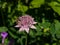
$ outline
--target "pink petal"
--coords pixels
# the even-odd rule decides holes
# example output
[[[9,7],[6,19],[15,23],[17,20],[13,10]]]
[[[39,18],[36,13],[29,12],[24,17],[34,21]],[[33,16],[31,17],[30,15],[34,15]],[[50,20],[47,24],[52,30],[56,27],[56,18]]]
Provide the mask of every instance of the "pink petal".
[[[37,28],[33,25],[31,26],[30,27],[30,28],[35,29]]]
[[[33,24],[36,24],[38,22],[33,22]]]
[[[25,30],[28,34],[29,32],[29,28],[25,28]]]
[[[24,31],[24,28],[20,28],[19,31]]]
[[[21,27],[18,25],[14,26],[17,27]]]

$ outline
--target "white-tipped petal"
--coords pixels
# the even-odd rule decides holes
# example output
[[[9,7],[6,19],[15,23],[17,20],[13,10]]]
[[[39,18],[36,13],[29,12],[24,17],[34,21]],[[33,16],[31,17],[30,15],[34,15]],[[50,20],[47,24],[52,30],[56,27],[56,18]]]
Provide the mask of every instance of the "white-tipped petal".
[[[18,25],[14,26],[17,27],[21,27]]]
[[[28,34],[29,32],[29,28],[25,28],[25,30]]]
[[[24,28],[20,28],[19,31],[24,31]]]
[[[33,25],[31,26],[30,27],[30,28],[35,29],[37,28]]]
[[[33,24],[36,24],[38,22],[33,22]]]

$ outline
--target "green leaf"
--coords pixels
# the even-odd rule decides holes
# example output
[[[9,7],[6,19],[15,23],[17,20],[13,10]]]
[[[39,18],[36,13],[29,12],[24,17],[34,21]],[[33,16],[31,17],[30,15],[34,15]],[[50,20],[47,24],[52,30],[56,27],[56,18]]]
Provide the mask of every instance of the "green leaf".
[[[53,22],[50,26],[50,31],[52,35],[53,37],[54,35],[56,30],[55,29],[55,24]]]
[[[60,22],[58,21],[55,22],[55,23],[56,35],[59,39],[60,37]]]
[[[41,23],[41,26],[44,28],[49,28],[50,24],[49,22],[43,22],[45,23]]]
[[[18,11],[26,12],[28,9],[28,7],[24,5],[23,5],[20,3],[18,3],[17,8]]]
[[[0,27],[0,32],[5,32],[9,29],[7,27]]]
[[[47,42],[45,45],[49,45]]]
[[[60,2],[60,0],[56,0],[59,2]]]
[[[23,45],[23,40],[27,38],[25,37],[27,36],[22,36],[22,37],[17,39],[17,43],[21,43],[21,45]],[[27,40],[25,40],[25,41],[26,41]]]
[[[36,31],[37,31],[36,36],[38,35],[42,35],[42,34],[41,30],[42,32],[40,25],[40,23],[37,23],[39,24],[35,27],[37,28]]]
[[[43,3],[44,5],[44,0],[33,0],[30,5],[33,5],[29,7],[33,8],[37,8],[41,6]]]
[[[18,38],[17,43],[21,43],[19,44],[23,45],[23,41],[22,43],[23,39],[24,38]]]
[[[60,3],[56,2],[52,2],[48,4],[53,8],[53,10],[59,14],[60,16]]]
[[[7,4],[7,2],[5,2],[2,4],[2,8],[5,8]]]
[[[33,30],[30,30],[29,35],[33,37],[35,37],[35,32],[34,34]]]
[[[9,43],[8,39],[5,39],[5,45],[8,45],[8,41]]]
[[[18,38],[18,36],[17,36],[11,32],[9,31],[8,31],[11,36],[11,37],[16,38]]]
[[[53,43],[53,45],[58,45],[55,43]]]
[[[12,4],[11,3],[8,7],[8,13],[11,13],[11,8]]]

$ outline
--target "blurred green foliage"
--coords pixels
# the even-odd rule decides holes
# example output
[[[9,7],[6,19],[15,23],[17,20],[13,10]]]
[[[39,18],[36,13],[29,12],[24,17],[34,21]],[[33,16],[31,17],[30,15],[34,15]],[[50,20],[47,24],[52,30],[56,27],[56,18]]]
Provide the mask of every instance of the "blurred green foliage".
[[[15,43],[14,41],[14,45],[17,45],[15,44],[20,45],[34,45],[32,44],[37,45],[60,45],[60,41],[59,43],[60,39],[60,0],[0,0],[0,32],[4,32],[4,31],[8,32],[9,36],[8,34],[8,39],[6,41],[6,45],[7,45],[7,41],[10,41],[10,39],[14,39]],[[24,15],[24,14],[28,14],[33,17],[34,17],[36,22],[38,22],[37,25],[34,25],[38,28],[35,30],[30,29],[30,33],[28,34],[24,31],[25,32],[21,32],[17,31],[20,29],[13,27],[16,25],[16,21],[18,17]],[[26,42],[27,40],[27,44],[25,44]],[[1,43],[1,39],[0,41]]]

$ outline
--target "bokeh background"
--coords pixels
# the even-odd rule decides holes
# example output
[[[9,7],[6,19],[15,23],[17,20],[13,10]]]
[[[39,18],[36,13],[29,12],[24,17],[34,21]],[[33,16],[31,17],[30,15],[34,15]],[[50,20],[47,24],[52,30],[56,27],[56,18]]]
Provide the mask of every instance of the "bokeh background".
[[[60,0],[0,0],[0,33],[5,31],[6,32],[8,33],[8,36],[5,41],[5,45],[9,45],[8,44],[10,41],[10,45],[60,45]],[[16,21],[19,16],[25,15],[26,14],[27,14],[31,16],[35,19],[36,22],[38,22],[35,26],[38,28],[35,30],[30,29],[30,31],[28,35],[25,31],[23,32],[18,32],[19,29],[14,27],[16,25]],[[2,38],[0,35],[0,43],[1,45],[1,40]]]

